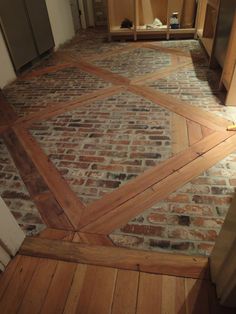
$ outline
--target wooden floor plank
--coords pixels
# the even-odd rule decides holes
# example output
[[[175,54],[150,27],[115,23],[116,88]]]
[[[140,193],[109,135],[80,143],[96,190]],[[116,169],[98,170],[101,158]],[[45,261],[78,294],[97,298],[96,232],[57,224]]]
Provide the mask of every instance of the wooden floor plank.
[[[17,313],[24,314],[39,313],[42,306],[52,279],[54,275],[58,262],[54,260],[40,259],[37,268],[32,277],[25,294],[23,300]]]
[[[73,227],[77,228],[80,221],[80,217],[85,207],[81,201],[77,197],[63,178],[57,170],[52,163],[44,153],[36,141],[26,130],[19,128],[15,128],[16,134],[22,145],[36,167],[38,171],[55,197],[57,201],[63,209],[65,213]]]
[[[81,264],[77,265],[71,288],[69,292],[65,306],[63,313],[66,314],[74,314],[78,313],[77,311],[77,307],[80,295],[84,282],[85,275],[87,270],[87,265],[79,265]]]
[[[86,272],[84,280],[84,284],[82,288],[77,306],[77,313],[89,314],[94,313],[110,314],[112,305],[113,296],[117,274],[117,270],[113,268],[107,268],[92,266],[88,266]]]
[[[202,125],[212,129],[216,131],[225,131],[230,123],[232,124],[232,122],[225,119],[205,110],[203,110],[195,106],[190,105],[167,94],[165,94],[149,87],[141,86],[137,86],[131,85],[133,86],[128,86],[128,90],[148,99],[161,106],[165,107],[171,111],[183,116],[188,119]]]
[[[100,246],[94,246],[66,241],[52,240],[37,238],[26,238],[19,252],[24,255],[49,258],[85,264],[97,265],[117,268],[122,269],[143,271],[151,273],[164,274],[178,276],[182,276],[194,278],[208,278],[208,259],[203,257],[190,256],[184,255],[178,255],[132,250],[114,247]]]
[[[172,115],[172,134],[171,138],[172,144],[172,153],[175,154],[176,154],[183,151],[188,148],[189,144],[188,137],[187,123],[185,118],[181,116],[174,113]]]
[[[16,271],[17,266],[20,260],[20,256],[18,255],[16,256],[15,256],[13,260],[9,263],[5,270],[5,272],[0,274],[0,301],[2,297],[10,282],[14,275],[14,274]]]
[[[59,261],[54,275],[49,288],[43,305],[41,309],[41,313],[53,314],[57,313],[58,314],[63,313],[68,295],[71,288],[72,283],[75,273],[77,265],[73,263],[69,263],[61,261]]]
[[[188,120],[187,123],[189,139],[189,144],[190,146],[198,142],[203,138],[202,129],[201,125],[198,124],[198,123]]]
[[[142,314],[146,313],[151,314],[161,314],[162,289],[162,276],[160,275],[155,275],[143,273],[140,274],[139,288],[137,304],[137,314]]]
[[[16,271],[14,275],[0,301],[1,314],[13,314],[17,313],[17,311],[23,299],[26,290],[38,265],[38,260],[37,258],[21,256]]]
[[[117,275],[117,279],[115,289],[112,308],[111,314],[135,314],[136,312],[136,305],[138,288],[139,278],[139,274],[138,272],[123,270],[119,270]]]
[[[161,313],[164,314],[166,313],[171,314],[186,314],[185,295],[185,283],[184,278],[163,275],[162,278],[162,292],[161,309]]]
[[[175,171],[167,177],[147,189],[113,210],[109,211],[94,222],[82,229],[84,231],[89,233],[92,229],[94,233],[109,234],[116,229],[128,222],[142,212],[150,208],[154,205],[163,200],[171,193],[176,191],[176,190],[214,165],[236,150],[236,135],[226,140],[206,153],[201,155],[177,171]],[[171,165],[174,169],[175,164]]]
[[[208,128],[204,126],[201,126],[202,130],[202,134],[204,138],[205,137],[208,136],[214,132],[213,130]]]
[[[205,314],[209,314],[210,312],[209,302],[208,295],[208,288],[209,282],[207,281],[202,281],[194,279],[189,278],[185,279],[185,290],[186,296],[185,294],[187,314],[198,314],[200,313]]]
[[[107,194],[102,198],[87,206],[87,208],[82,215],[80,227],[84,227],[80,231],[96,232],[92,229],[88,225],[104,215],[115,209],[145,190],[177,171],[183,167],[211,149],[232,135],[230,132],[215,132],[209,136],[198,143],[197,143],[185,151],[183,151],[169,159],[146,171],[136,178],[117,189],[111,193]]]

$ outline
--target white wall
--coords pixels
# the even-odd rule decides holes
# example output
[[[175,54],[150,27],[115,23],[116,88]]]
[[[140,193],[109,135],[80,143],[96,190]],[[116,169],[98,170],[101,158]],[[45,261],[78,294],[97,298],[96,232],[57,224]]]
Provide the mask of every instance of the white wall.
[[[55,47],[57,48],[62,44],[71,39],[75,34],[74,26],[73,23],[73,19],[69,0],[46,0],[48,11],[50,21],[54,38],[55,43]]]
[[[0,88],[2,88],[6,85],[12,81],[16,78],[15,72],[7,49],[6,46],[3,36],[0,29]]]

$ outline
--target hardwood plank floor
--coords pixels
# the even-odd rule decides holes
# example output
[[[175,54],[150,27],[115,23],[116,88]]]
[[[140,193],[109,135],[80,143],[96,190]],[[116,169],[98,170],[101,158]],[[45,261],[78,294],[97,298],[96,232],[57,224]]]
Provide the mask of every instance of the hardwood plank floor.
[[[169,314],[216,314],[220,313],[231,314],[232,310],[220,307],[216,299],[207,292],[214,288],[208,280],[199,280],[175,276],[171,276],[128,270],[120,270],[115,268],[77,264],[68,262],[24,256],[18,256],[8,267],[6,272],[0,275],[0,291],[3,291],[0,298],[0,313],[42,313],[58,314],[62,313],[115,314],[148,314],[152,313]],[[9,281],[9,270],[15,274]]]

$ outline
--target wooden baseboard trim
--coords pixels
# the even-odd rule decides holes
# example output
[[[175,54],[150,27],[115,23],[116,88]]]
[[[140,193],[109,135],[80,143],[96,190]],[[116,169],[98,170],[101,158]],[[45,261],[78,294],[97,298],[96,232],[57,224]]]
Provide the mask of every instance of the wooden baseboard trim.
[[[20,254],[29,256],[53,259],[92,265],[111,267],[121,269],[133,270],[157,274],[161,274],[200,279],[209,279],[208,262],[208,258],[182,255],[141,251],[121,248],[102,246],[96,246],[71,242],[28,237],[25,240],[20,250]]]

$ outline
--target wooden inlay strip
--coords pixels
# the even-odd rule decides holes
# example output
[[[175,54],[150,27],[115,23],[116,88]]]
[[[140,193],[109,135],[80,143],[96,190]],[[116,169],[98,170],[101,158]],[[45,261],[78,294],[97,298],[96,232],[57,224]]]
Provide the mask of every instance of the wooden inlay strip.
[[[36,205],[45,224],[50,227],[59,228],[73,229],[72,224],[68,220],[63,210],[59,205],[50,191],[44,180],[31,160],[14,132],[11,130],[4,134],[4,141],[13,159],[15,164],[28,191],[32,199]]]
[[[203,140],[184,151],[183,151],[169,159],[148,170],[136,178],[117,189],[113,192],[104,196],[103,198],[89,205],[83,215],[81,221],[81,226],[85,226],[112,210],[120,206],[140,193],[174,173],[203,154],[231,136],[233,134],[229,132],[215,132]],[[95,230],[89,228],[90,232],[95,232]],[[81,229],[85,231],[86,229]]]
[[[183,151],[188,148],[189,144],[188,137],[188,132],[186,119],[183,117],[174,113],[172,113],[172,133],[171,137],[172,147],[172,152],[174,155],[178,153]]]
[[[70,222],[76,229],[80,220],[81,215],[85,207],[81,201],[77,197],[74,192],[73,192],[49,159],[42,150],[35,139],[30,135],[28,131],[19,127],[14,128],[16,134],[18,138],[28,155],[31,159],[38,171],[55,197],[57,201],[63,209]]]
[[[116,85],[129,85],[130,83],[130,79],[127,78],[117,74],[115,74],[109,71],[96,66],[86,62],[82,62],[82,61],[77,64],[77,65],[80,69],[87,72],[95,75],[99,77]]]
[[[233,124],[230,121],[209,112],[201,109],[197,107],[190,105],[167,94],[164,94],[153,89],[149,87],[140,86],[136,86],[132,85],[133,86],[128,86],[128,90],[148,99],[149,99],[155,103],[168,109],[171,111],[183,116],[190,120],[217,131],[225,131],[229,124]]]
[[[203,137],[201,125],[193,121],[188,120],[187,122],[188,130],[189,140],[189,144],[190,146],[200,141]]]
[[[79,107],[87,104],[97,100],[103,99],[109,96],[122,91],[126,89],[123,87],[117,86],[113,86],[115,87],[111,87],[107,88],[87,94],[83,95],[79,97],[75,100],[61,103],[52,103],[47,105],[47,108],[35,113],[29,114],[28,116],[18,119],[15,125],[23,125],[24,127],[28,127],[35,122],[38,122],[42,120],[46,120],[52,117],[68,111],[74,110]]]
[[[24,242],[20,250],[20,254],[39,257],[43,257],[86,264],[111,267],[121,269],[136,270],[151,273],[163,274],[188,277],[193,278],[208,278],[208,259],[204,257],[199,257],[183,255],[140,251],[113,247],[99,246],[93,246],[65,241],[51,240],[27,237]]]
[[[205,153],[198,155],[200,156],[171,174],[167,177],[150,187],[113,210],[108,211],[105,215],[101,217],[94,222],[81,229],[86,232],[92,232],[104,234],[109,234],[145,210],[150,208],[157,203],[165,199],[168,195],[176,190],[211,167],[236,150],[236,134]],[[175,164],[171,166],[174,168]]]

